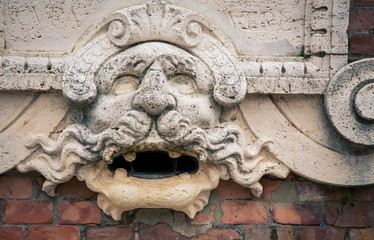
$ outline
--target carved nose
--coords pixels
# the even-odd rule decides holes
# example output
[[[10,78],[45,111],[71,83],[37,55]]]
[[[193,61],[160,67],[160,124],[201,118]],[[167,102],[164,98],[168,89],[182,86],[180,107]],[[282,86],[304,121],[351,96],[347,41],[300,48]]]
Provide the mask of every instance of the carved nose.
[[[151,116],[158,116],[167,109],[171,109],[175,108],[176,104],[175,98],[172,94],[168,92],[166,85],[166,77],[162,70],[162,68],[157,61],[151,65],[143,79],[142,87],[138,93],[133,99],[132,104],[135,109],[140,109],[144,111]]]

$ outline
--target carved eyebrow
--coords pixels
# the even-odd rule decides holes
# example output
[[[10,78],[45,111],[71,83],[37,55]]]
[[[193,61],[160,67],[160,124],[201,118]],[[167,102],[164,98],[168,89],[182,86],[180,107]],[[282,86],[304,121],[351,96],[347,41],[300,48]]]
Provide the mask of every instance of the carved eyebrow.
[[[166,75],[173,75],[177,73],[181,73],[191,75],[189,76],[195,77],[196,75],[197,68],[198,62],[197,64],[196,60],[189,56],[164,55],[160,55],[157,59],[163,65],[163,69]]]

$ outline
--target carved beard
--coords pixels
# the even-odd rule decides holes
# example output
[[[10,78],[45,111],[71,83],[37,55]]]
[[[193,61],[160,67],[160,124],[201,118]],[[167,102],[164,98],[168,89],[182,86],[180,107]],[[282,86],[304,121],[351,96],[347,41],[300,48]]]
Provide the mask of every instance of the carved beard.
[[[57,184],[65,182],[74,176],[86,181],[88,187],[92,190],[101,193],[98,197],[98,204],[106,213],[111,215],[118,220],[123,211],[133,209],[132,207],[120,206],[109,199],[114,192],[108,193],[109,189],[114,189],[115,183],[120,184],[127,175],[122,173],[120,180],[117,173],[125,170],[121,169],[114,174],[108,171],[107,165],[112,163],[114,158],[130,150],[139,149],[153,150],[157,146],[157,150],[177,148],[195,155],[199,161],[202,173],[198,172],[197,175],[205,174],[207,185],[195,193],[191,193],[195,199],[193,203],[182,203],[170,208],[186,212],[191,218],[207,203],[210,191],[216,187],[220,177],[227,178],[227,170],[219,165],[226,165],[230,171],[238,171],[237,165],[243,162],[244,156],[242,142],[242,131],[235,125],[222,125],[212,129],[204,130],[196,126],[191,126],[190,121],[182,116],[175,110],[164,113],[156,120],[152,120],[146,113],[137,111],[130,111],[118,121],[117,127],[109,128],[98,134],[94,134],[85,126],[77,124],[68,126],[60,135],[56,141],[44,136],[37,136],[28,147],[41,146],[30,157],[16,167],[22,172],[37,170],[45,176],[46,180],[43,186],[43,190],[53,197]],[[153,145],[148,143],[150,136],[155,130],[161,141]],[[113,210],[113,204],[119,209]],[[166,207],[161,202],[159,207]]]

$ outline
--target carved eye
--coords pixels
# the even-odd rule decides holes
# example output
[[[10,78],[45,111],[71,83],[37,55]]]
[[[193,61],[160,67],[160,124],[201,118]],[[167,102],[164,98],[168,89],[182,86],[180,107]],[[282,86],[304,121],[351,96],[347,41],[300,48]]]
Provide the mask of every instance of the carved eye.
[[[111,90],[110,93],[112,95],[120,95],[128,93],[137,89],[140,81],[139,80],[138,78],[131,76],[124,76],[119,78],[118,78],[113,85]]]
[[[197,92],[197,86],[195,80],[191,77],[187,75],[183,74],[179,74],[170,78],[169,85],[176,91],[182,94],[191,94]]]

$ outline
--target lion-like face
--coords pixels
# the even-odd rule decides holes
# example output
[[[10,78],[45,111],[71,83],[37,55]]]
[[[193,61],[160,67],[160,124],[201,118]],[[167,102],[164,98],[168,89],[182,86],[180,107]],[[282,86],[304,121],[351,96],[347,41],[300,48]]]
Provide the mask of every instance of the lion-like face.
[[[156,120],[164,113],[171,110],[177,111],[184,117],[188,118],[192,124],[204,128],[210,128],[218,124],[218,121],[221,110],[220,106],[214,101],[212,93],[214,83],[210,72],[203,62],[189,53],[181,49],[168,44],[153,42],[138,45],[127,50],[115,58],[110,60],[100,71],[98,75],[100,83],[98,87],[100,94],[95,105],[89,114],[90,123],[89,127],[97,132],[109,127],[116,127],[120,119],[132,110],[145,112],[149,118]],[[118,67],[114,70],[110,68],[114,65]]]
[[[210,72],[203,62],[189,53],[171,45],[153,42],[141,44],[127,50],[109,61],[98,73],[99,81],[98,89],[100,95],[88,114],[88,127],[97,134],[109,129],[116,129],[127,135],[120,141],[127,141],[127,145],[116,141],[106,141],[102,156],[104,162],[97,163],[80,171],[86,176],[97,176],[91,171],[99,171],[98,178],[85,179],[88,186],[93,190],[99,192],[98,204],[107,213],[118,219],[123,211],[138,208],[170,208],[183,211],[192,217],[207,204],[210,191],[216,187],[220,178],[226,174],[226,169],[209,161],[207,148],[211,140],[207,133],[217,131],[221,107],[214,101],[213,94],[214,83]]]
[[[169,208],[184,212],[191,218],[207,204],[211,190],[217,186],[220,178],[227,178],[229,170],[236,177],[240,170],[237,166],[243,162],[243,135],[241,129],[236,125],[219,122],[222,108],[215,100],[217,90],[234,89],[236,87],[217,83],[212,73],[203,61],[184,50],[168,44],[157,42],[149,42],[134,46],[107,59],[101,66],[91,83],[79,82],[75,75],[69,75],[73,88],[66,88],[67,96],[79,93],[88,87],[97,90],[97,100],[90,104],[86,103],[85,117],[80,124],[74,124],[67,126],[56,140],[41,136],[36,137],[30,146],[41,146],[31,158],[18,166],[23,171],[38,169],[47,179],[42,189],[52,195],[57,184],[67,181],[73,176],[85,181],[89,188],[98,193],[98,206],[118,221],[124,211],[139,208]],[[47,167],[40,169],[42,165]]]

